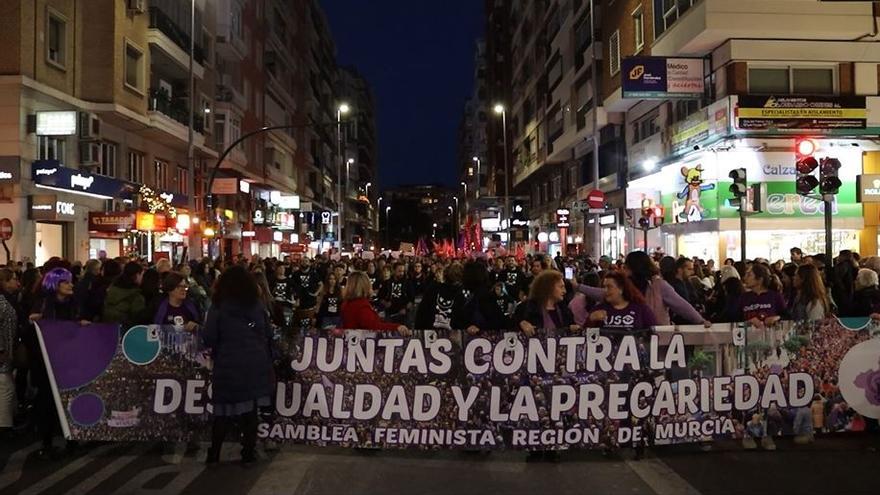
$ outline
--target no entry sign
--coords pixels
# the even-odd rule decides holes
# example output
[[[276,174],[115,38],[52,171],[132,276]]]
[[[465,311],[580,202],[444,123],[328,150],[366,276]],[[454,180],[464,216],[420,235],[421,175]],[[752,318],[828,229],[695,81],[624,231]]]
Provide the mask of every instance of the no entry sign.
[[[4,219],[0,219],[0,240],[8,240],[12,238],[13,232],[13,224],[11,220],[7,218],[2,218]]]
[[[587,197],[587,201],[591,209],[592,208],[604,208],[605,204],[605,194],[600,190],[595,189],[590,191]]]

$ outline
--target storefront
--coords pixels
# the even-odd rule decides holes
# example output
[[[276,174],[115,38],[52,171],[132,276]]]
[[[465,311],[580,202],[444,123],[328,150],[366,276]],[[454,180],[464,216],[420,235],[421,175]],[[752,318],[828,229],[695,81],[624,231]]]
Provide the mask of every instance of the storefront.
[[[710,148],[696,150],[666,164],[656,173],[630,181],[630,206],[641,197],[659,203],[665,209],[663,223],[653,234],[649,246],[656,240],[667,254],[721,260],[727,258],[740,259],[740,227],[738,210],[729,205],[730,171],[745,167],[749,184],[764,183],[766,188],[766,197],[760,212],[747,218],[747,258],[761,257],[772,261],[789,258],[789,248],[799,247],[808,253],[824,252],[824,203],[818,198],[797,195],[795,184],[797,174],[795,166],[794,138],[765,137],[758,139],[723,139]],[[876,146],[869,141],[858,139],[813,139],[816,146],[815,157],[836,157],[841,164],[838,174],[843,184],[833,203],[833,251],[848,249],[859,251],[861,230],[864,226],[862,206],[856,202],[855,179],[863,171],[863,152]],[[642,231],[634,231],[634,235],[641,236]]]
[[[132,231],[135,230],[136,220],[136,212],[89,212],[89,259],[113,258],[131,254],[134,248]]]
[[[70,252],[72,224],[76,218],[75,203],[61,200],[56,194],[35,194],[28,196],[28,219],[35,221],[35,262],[39,267],[52,257],[70,258]]]

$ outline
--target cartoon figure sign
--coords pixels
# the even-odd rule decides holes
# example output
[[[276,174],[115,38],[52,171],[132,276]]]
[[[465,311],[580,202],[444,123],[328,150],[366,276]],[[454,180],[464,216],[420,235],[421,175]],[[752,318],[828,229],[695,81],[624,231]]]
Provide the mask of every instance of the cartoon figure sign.
[[[681,168],[681,173],[685,180],[685,185],[681,192],[677,193],[677,198],[681,200],[685,200],[683,208],[679,214],[673,218],[675,222],[686,222],[701,221],[705,210],[701,204],[701,195],[703,191],[714,190],[715,184],[703,184],[702,174],[703,170],[702,166],[698,164],[696,167],[690,168],[686,166]]]

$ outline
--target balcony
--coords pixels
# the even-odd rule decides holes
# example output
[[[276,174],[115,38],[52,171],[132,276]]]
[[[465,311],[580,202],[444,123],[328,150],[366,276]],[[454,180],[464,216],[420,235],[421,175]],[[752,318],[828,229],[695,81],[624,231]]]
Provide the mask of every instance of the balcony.
[[[655,15],[654,30],[656,38],[650,53],[655,56],[701,56],[730,39],[802,39],[807,32],[811,40],[851,40],[872,31],[873,16],[871,2],[798,2],[794,9],[793,2],[782,0],[766,0],[759,2],[735,2],[728,0],[693,0],[689,2],[678,2],[662,15]]]
[[[148,108],[149,112],[157,112],[162,114],[187,127],[189,123],[189,109],[182,98],[172,99],[164,89],[151,89]],[[197,114],[193,116],[193,129],[200,134],[204,134],[204,119],[202,115]]]
[[[181,78],[187,77],[189,66],[189,52],[190,36],[166,14],[157,7],[151,7],[149,11],[150,15],[150,21],[148,33],[148,41],[150,45],[152,58],[151,65],[159,70],[155,72],[163,72]],[[193,72],[196,77],[202,79],[204,75],[204,54],[202,48],[198,45],[194,45],[193,56]]]

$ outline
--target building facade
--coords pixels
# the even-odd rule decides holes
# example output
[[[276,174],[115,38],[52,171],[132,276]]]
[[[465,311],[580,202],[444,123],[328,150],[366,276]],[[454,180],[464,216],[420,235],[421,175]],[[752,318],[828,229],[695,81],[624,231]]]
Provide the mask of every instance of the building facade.
[[[335,180],[333,126],[336,119],[328,109],[333,105],[336,77],[332,38],[327,29],[316,1],[292,2],[252,0],[97,0],[83,3],[70,0],[6,1],[0,37],[0,100],[4,110],[0,135],[0,215],[14,222],[10,258],[42,262],[53,256],[77,259],[137,254],[148,258],[252,255],[277,256],[284,250],[320,239],[322,211],[336,211],[327,183]],[[257,134],[236,144],[239,138],[266,125],[291,127]],[[215,203],[206,204],[212,191]]]
[[[663,225],[649,232],[646,247],[643,233],[630,227],[623,241],[624,250],[661,248],[668,254],[720,259],[741,257],[738,211],[729,205],[732,170],[745,168],[749,184],[760,183],[765,190],[761,212],[748,216],[747,258],[787,259],[792,246],[812,253],[825,251],[824,206],[817,192],[805,197],[796,191],[796,143],[805,138],[815,158],[837,158],[841,164],[838,174],[843,184],[833,202],[833,252],[848,248],[869,256],[877,253],[876,207],[856,203],[856,176],[876,172],[878,122],[877,105],[879,51],[875,49],[877,10],[866,3],[793,2],[769,1],[760,3],[699,0],[679,2],[617,1],[609,9],[609,27],[603,31],[611,57],[603,78],[608,79],[603,94],[605,109],[625,115],[628,163],[627,214],[634,222],[642,202],[662,206]],[[666,66],[668,88],[647,98],[637,91],[652,62],[630,57],[650,55]],[[690,79],[699,94],[689,98],[679,98],[677,81]]]

